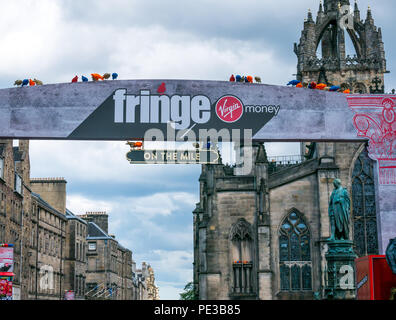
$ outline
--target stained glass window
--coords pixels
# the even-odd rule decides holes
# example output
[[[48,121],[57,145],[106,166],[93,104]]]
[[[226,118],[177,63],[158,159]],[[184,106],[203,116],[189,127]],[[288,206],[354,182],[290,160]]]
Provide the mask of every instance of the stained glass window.
[[[281,225],[279,233],[279,250],[280,272],[280,287],[282,291],[291,291],[312,290],[312,269],[310,242],[310,233],[307,225],[303,219],[301,214],[295,210],[290,213],[284,220]]]
[[[280,268],[280,272],[281,278],[280,276],[281,282],[281,290],[290,290],[290,268],[287,266],[283,264],[283,265],[281,264]]]
[[[300,261],[301,253],[301,251],[299,247],[299,239],[298,235],[294,232],[293,232],[290,237],[290,259],[288,260],[295,261]]]
[[[303,290],[311,290],[312,286],[312,280],[311,271],[311,267],[307,265],[305,265],[304,267],[303,265],[302,272],[303,286]]]
[[[310,242],[309,235],[305,235],[300,237],[301,253],[302,261],[310,261]]]
[[[369,158],[367,150],[366,148],[359,156],[355,163],[352,178],[352,192],[353,214],[353,228],[355,251],[359,256],[363,256],[373,254],[378,254],[378,246],[377,229],[376,214],[375,191],[373,172],[373,165],[374,161]]]
[[[301,273],[300,267],[296,265],[293,265],[291,268],[292,287],[293,292],[294,291],[298,290],[297,291],[301,290],[301,276],[300,271]]]
[[[289,241],[287,236],[282,235],[279,237],[280,247],[280,261],[288,261],[289,259]]]

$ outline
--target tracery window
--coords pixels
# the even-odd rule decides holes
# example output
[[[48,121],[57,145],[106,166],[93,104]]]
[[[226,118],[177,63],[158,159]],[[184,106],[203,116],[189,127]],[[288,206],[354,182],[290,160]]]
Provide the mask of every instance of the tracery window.
[[[292,210],[282,222],[279,232],[279,251],[280,273],[280,289],[283,291],[297,291],[312,290],[312,267],[310,241],[310,233],[307,225],[304,221],[301,214],[296,210]]]
[[[365,149],[359,156],[355,163],[355,164],[352,176],[352,192],[353,214],[353,229],[355,252],[360,256],[378,254],[378,244],[377,229],[376,212],[375,191],[373,171],[373,165],[374,161],[369,158],[367,149]]]
[[[230,233],[230,239],[232,243],[233,271],[233,292],[239,294],[249,294],[253,292],[252,276],[252,269],[253,265],[252,256],[252,250],[253,238],[251,226],[246,220],[242,218],[237,221],[233,226]]]

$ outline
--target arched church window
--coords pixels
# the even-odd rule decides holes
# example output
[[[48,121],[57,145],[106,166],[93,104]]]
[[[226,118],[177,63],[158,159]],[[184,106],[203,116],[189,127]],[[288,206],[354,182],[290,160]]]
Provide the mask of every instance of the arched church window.
[[[280,289],[283,291],[295,291],[312,290],[312,267],[310,243],[310,233],[307,225],[303,219],[301,214],[296,210],[292,210],[282,222],[279,232],[279,250],[280,272]]]
[[[252,277],[252,269],[253,263],[252,259],[253,239],[253,235],[251,225],[246,220],[242,218],[235,223],[231,229],[230,236],[232,252],[233,266],[233,292],[237,294],[249,294],[253,292]]]
[[[369,158],[367,149],[365,149],[359,156],[355,163],[355,164],[352,176],[352,192],[353,214],[353,229],[355,252],[360,256],[375,254],[378,254],[378,246],[377,229],[376,212],[375,191],[373,171],[373,165],[374,161]]]

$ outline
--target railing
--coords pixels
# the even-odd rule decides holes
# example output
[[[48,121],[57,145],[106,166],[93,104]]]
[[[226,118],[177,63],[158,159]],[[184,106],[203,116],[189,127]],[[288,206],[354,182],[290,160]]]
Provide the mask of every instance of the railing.
[[[300,163],[304,161],[304,157],[301,155],[287,155],[285,156],[280,156],[268,157],[268,161],[271,163],[275,163],[274,162],[278,165],[292,165]]]
[[[269,164],[268,167],[268,173],[271,174],[277,172],[281,170],[301,163],[305,160],[303,156],[301,155],[289,155],[287,156],[282,156],[268,157]]]
[[[349,55],[342,61],[346,69],[362,69],[375,68],[380,69],[382,65],[382,61],[376,57],[370,58],[360,58],[355,55],[351,57]],[[327,70],[336,70],[339,66],[341,61],[337,58],[329,57],[324,58],[310,57],[305,62],[305,70],[315,70],[317,71],[324,67]]]
[[[85,299],[90,300],[112,300],[116,299],[116,295],[118,290],[118,288],[107,287],[104,283],[101,283],[93,288],[88,291],[85,295]]]

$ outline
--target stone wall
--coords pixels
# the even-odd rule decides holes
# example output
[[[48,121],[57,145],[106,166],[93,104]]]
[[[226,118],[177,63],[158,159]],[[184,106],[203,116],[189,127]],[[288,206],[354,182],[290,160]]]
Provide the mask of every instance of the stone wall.
[[[47,202],[58,211],[65,214],[66,210],[66,185],[67,181],[63,178],[32,178],[30,180],[32,192],[39,194]]]
[[[92,222],[99,226],[101,229],[107,233],[108,233],[108,218],[109,218],[108,214],[105,213],[107,212],[86,212],[86,214],[82,215],[80,215],[81,218],[88,222]]]

